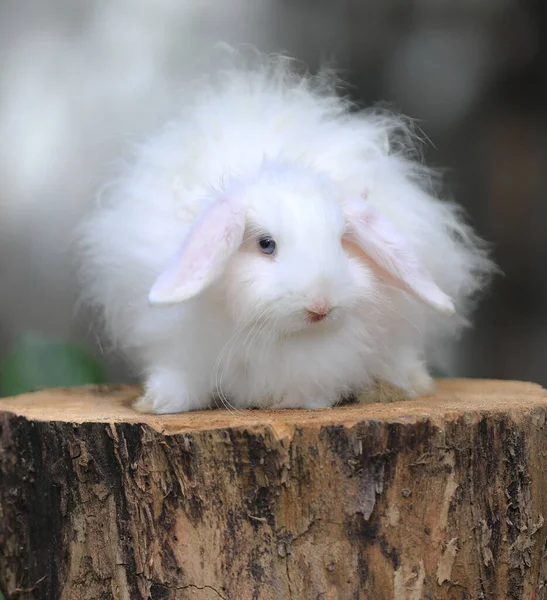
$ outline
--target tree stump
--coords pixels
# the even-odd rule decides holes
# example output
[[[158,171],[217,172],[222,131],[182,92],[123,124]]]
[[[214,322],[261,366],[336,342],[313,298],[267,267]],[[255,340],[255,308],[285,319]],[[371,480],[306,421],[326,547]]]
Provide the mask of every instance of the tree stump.
[[[534,384],[472,380],[444,380],[435,396],[390,404],[353,405],[318,411],[213,411],[167,416],[137,414],[128,405],[140,391],[130,386],[47,391],[0,401],[0,585],[8,599],[85,600],[191,599],[196,600],[344,600],[547,599],[546,515],[547,509],[547,391]]]

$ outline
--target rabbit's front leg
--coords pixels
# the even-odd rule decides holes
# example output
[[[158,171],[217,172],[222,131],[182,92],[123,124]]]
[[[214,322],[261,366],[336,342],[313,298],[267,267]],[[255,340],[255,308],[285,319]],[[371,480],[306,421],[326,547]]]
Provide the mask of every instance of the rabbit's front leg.
[[[429,373],[425,364],[422,363],[410,370],[409,374],[408,374],[409,388],[408,392],[410,397],[415,397],[423,395],[428,395],[434,393],[436,386],[435,382]]]
[[[412,398],[433,393],[437,387],[434,380],[430,375],[422,353],[419,349],[406,347],[402,347],[396,351],[392,351],[389,357],[384,361],[383,368],[374,374],[377,380],[384,381],[402,390],[405,394],[407,398]]]
[[[161,367],[154,369],[146,379],[144,395],[133,403],[133,407],[137,412],[159,414],[178,413],[209,408],[211,400],[209,391],[182,371],[171,367]]]

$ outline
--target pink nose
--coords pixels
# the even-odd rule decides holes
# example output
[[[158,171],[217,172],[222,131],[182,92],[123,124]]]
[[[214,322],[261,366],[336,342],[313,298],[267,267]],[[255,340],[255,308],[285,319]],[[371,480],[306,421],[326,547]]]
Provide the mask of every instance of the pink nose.
[[[312,302],[310,307],[308,310],[315,313],[319,315],[326,315],[330,312],[331,308],[327,300],[322,299],[320,300],[316,300]]]
[[[311,303],[310,307],[306,309],[308,315],[308,319],[313,322],[318,322],[324,319],[331,311],[331,307],[329,303],[325,300],[316,300]]]

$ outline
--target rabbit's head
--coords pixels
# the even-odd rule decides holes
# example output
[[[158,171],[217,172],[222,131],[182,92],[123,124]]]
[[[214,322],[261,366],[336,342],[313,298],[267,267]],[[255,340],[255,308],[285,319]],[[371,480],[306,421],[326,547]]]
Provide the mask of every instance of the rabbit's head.
[[[149,300],[152,305],[180,303],[197,295],[210,286],[225,297],[235,318],[240,322],[269,321],[282,333],[337,326],[347,314],[374,302],[381,302],[379,280],[386,280],[441,312],[451,314],[454,309],[452,302],[436,285],[424,268],[401,232],[362,198],[345,198],[335,182],[310,168],[267,160],[255,175],[228,185],[216,195],[183,241],[179,250],[150,291]]]

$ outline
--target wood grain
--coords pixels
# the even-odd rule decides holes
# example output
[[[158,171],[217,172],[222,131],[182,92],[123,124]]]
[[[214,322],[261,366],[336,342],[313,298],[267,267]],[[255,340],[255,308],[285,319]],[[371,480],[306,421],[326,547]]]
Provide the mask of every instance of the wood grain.
[[[547,599],[546,525],[547,499],[547,391],[532,383],[473,380],[443,380],[435,396],[404,402],[358,405],[315,411],[207,411],[178,415],[139,415],[129,407],[140,390],[130,386],[55,390],[0,400],[0,584],[9,599],[84,600],[194,599],[199,600],[298,600]]]

